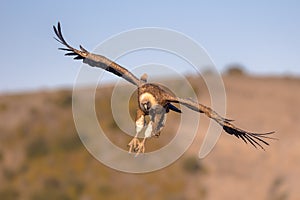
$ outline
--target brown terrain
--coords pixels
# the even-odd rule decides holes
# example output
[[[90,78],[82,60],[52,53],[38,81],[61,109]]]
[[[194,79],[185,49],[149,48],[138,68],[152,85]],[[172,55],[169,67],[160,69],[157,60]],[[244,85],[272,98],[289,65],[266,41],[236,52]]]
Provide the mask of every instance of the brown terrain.
[[[279,140],[271,140],[265,151],[254,147],[234,137],[223,132],[215,147],[209,155],[203,159],[198,159],[198,153],[207,128],[210,121],[202,115],[197,136],[187,152],[174,163],[167,167],[157,171],[144,174],[132,174],[116,171],[100,163],[89,153],[81,142],[75,128],[72,113],[72,91],[67,89],[55,91],[45,91],[28,93],[0,95],[0,199],[6,200],[15,199],[35,200],[48,199],[60,199],[64,200],[75,199],[85,200],[100,199],[183,199],[203,199],[207,200],[226,199],[237,200],[244,199],[295,200],[300,199],[299,185],[300,184],[300,79],[285,77],[253,77],[245,75],[223,75],[227,98],[227,117],[235,120],[234,124],[244,129],[259,132],[277,131],[274,136]],[[112,88],[108,86],[97,90],[95,103],[98,119],[111,141],[126,150],[130,137],[122,132],[114,122],[111,111],[110,99]],[[180,120],[177,113],[169,114],[165,128],[158,139],[148,140],[146,152],[167,144],[174,136],[174,124]],[[203,83],[199,83],[198,78],[190,77],[190,81],[197,94],[199,101],[209,105],[210,97]],[[135,111],[134,103],[130,103],[129,108],[132,115]],[[129,125],[134,128],[134,124]]]

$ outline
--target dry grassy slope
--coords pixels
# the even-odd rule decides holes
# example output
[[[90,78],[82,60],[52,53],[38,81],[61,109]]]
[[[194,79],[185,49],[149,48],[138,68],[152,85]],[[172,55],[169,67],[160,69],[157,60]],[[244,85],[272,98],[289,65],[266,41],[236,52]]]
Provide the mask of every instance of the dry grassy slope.
[[[300,108],[297,104],[300,100],[300,80],[285,78],[258,78],[242,76],[224,76],[227,98],[227,116],[236,120],[235,124],[243,128],[254,131],[270,131],[275,130],[278,141],[271,141],[271,146],[267,148],[266,152],[256,149],[231,136],[223,134],[212,152],[203,160],[196,159],[201,144],[209,122],[205,117],[201,117],[198,135],[186,154],[171,166],[153,173],[138,175],[121,173],[110,169],[102,165],[89,154],[79,140],[73,123],[71,107],[71,91],[65,90],[12,95],[1,95],[0,103],[0,199],[97,199],[101,198],[112,199],[233,199],[300,199],[298,189],[300,174],[299,168],[300,164],[299,136],[300,126]],[[110,133],[109,137],[115,144],[126,149],[126,145],[130,138],[120,130],[113,121],[109,100],[112,90],[108,87],[99,89],[96,95],[96,107],[98,118],[102,127]],[[173,122],[179,122],[180,118],[176,114],[172,114],[168,117],[167,126],[159,139],[153,139],[147,144],[148,150],[154,150],[168,143],[174,135],[175,126]],[[199,82],[197,78],[190,78],[191,84],[198,94],[198,98],[201,102],[209,104],[209,96],[203,82]],[[134,102],[129,105],[134,116]]]
[[[255,78],[236,76],[229,77],[224,77],[226,87],[228,104],[227,111],[228,117],[236,120],[235,124],[246,129],[256,131],[276,131],[276,137],[280,140],[271,142],[271,146],[267,148],[266,152],[253,149],[234,138],[223,134],[214,150],[205,160],[206,165],[212,170],[211,176],[205,180],[211,191],[208,199],[300,199],[298,189],[300,173],[299,167],[300,161],[299,141],[300,121],[300,107],[297,105],[300,99],[300,80],[296,79],[282,78]]]

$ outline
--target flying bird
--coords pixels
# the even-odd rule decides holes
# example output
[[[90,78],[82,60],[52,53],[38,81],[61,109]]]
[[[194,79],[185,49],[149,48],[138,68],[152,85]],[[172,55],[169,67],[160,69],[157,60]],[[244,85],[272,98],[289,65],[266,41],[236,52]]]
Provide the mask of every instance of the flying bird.
[[[275,139],[269,136],[275,132],[259,133],[248,132],[233,125],[231,120],[224,118],[212,109],[193,100],[188,98],[181,98],[176,96],[166,88],[158,84],[150,83],[147,82],[147,74],[145,74],[140,78],[138,78],[125,68],[105,57],[104,56],[95,54],[88,51],[80,45],[78,49],[74,48],[67,43],[63,37],[60,23],[58,22],[57,27],[53,26],[54,31],[57,37],[56,40],[65,47],[59,49],[67,52],[64,56],[75,56],[74,60],[81,60],[92,67],[99,67],[124,79],[137,87],[138,99],[138,108],[136,114],[135,128],[136,133],[132,140],[128,143],[129,149],[129,153],[134,152],[138,154],[145,152],[145,143],[146,139],[154,136],[158,137],[160,133],[165,125],[167,113],[171,111],[181,113],[181,110],[173,104],[180,104],[194,111],[202,113],[213,120],[221,126],[225,132],[238,138],[242,139],[245,143],[249,143],[255,147],[259,147],[264,150],[263,145],[270,145],[265,139]],[[142,131],[146,126],[144,136],[141,142],[138,138],[138,136]],[[146,124],[145,116],[149,116],[150,120],[148,124]]]

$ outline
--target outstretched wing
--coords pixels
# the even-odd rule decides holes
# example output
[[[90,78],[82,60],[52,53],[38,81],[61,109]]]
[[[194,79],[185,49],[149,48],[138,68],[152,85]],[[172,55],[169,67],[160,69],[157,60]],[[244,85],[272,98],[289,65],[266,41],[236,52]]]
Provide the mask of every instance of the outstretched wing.
[[[74,48],[67,43],[63,37],[60,24],[59,21],[57,27],[53,26],[54,31],[57,37],[55,39],[66,47],[67,48],[59,48],[60,50],[67,51],[66,56],[75,56],[74,59],[79,60],[83,60],[83,62],[93,67],[99,67],[114,74],[123,78],[133,84],[137,86],[140,84],[140,80],[126,69],[116,63],[105,57],[100,55],[94,54],[89,52],[80,45],[80,50]]]
[[[174,98],[173,98],[168,100],[171,102],[179,103],[193,110],[198,112],[203,113],[210,118],[214,120],[223,127],[224,131],[228,133],[242,139],[245,143],[249,143],[256,147],[258,146],[264,150],[264,148],[262,144],[268,145],[270,144],[263,139],[276,139],[269,136],[275,132],[261,133],[254,133],[246,131],[236,127],[231,123],[230,123],[232,120],[227,119],[220,116],[220,115],[210,108],[206,106],[194,101],[190,99]]]

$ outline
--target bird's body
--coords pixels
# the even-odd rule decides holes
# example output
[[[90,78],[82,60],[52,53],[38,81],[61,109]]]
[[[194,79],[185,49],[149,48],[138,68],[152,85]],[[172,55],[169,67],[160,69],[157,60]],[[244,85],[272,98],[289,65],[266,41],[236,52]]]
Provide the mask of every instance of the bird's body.
[[[157,84],[149,83],[145,83],[138,87],[138,102],[140,107],[143,111],[147,112],[147,109],[144,108],[144,106],[142,106],[143,102],[148,102],[152,104],[150,105],[156,105],[158,104],[164,107],[168,108],[169,102],[166,100],[173,98],[177,98],[168,90],[167,90],[162,86]]]
[[[60,24],[59,22],[57,27],[53,26],[57,38],[55,39],[67,48],[60,48],[58,49],[69,52],[64,55],[76,57],[73,59],[83,60],[83,62],[93,67],[98,67],[123,78],[137,87],[138,99],[138,107],[136,115],[136,135],[129,143],[129,152],[134,151],[138,153],[143,153],[145,150],[145,139],[154,136],[158,137],[162,129],[165,125],[167,113],[171,111],[181,113],[180,109],[173,105],[175,103],[183,105],[190,109],[204,114],[215,121],[222,126],[225,131],[230,134],[242,139],[246,143],[248,142],[254,146],[258,146],[264,149],[262,144],[269,145],[264,139],[274,139],[268,135],[275,133],[273,132],[263,133],[261,134],[248,132],[238,128],[231,124],[231,120],[222,117],[212,109],[193,100],[184,98],[180,98],[176,96],[169,90],[165,87],[159,84],[149,83],[147,81],[147,75],[145,74],[139,79],[126,69],[116,63],[101,55],[94,54],[89,52],[80,45],[80,50],[74,48],[65,41],[62,35]],[[141,142],[139,141],[137,137],[145,127],[146,123],[145,116],[149,115],[150,120],[145,130],[145,136]]]

